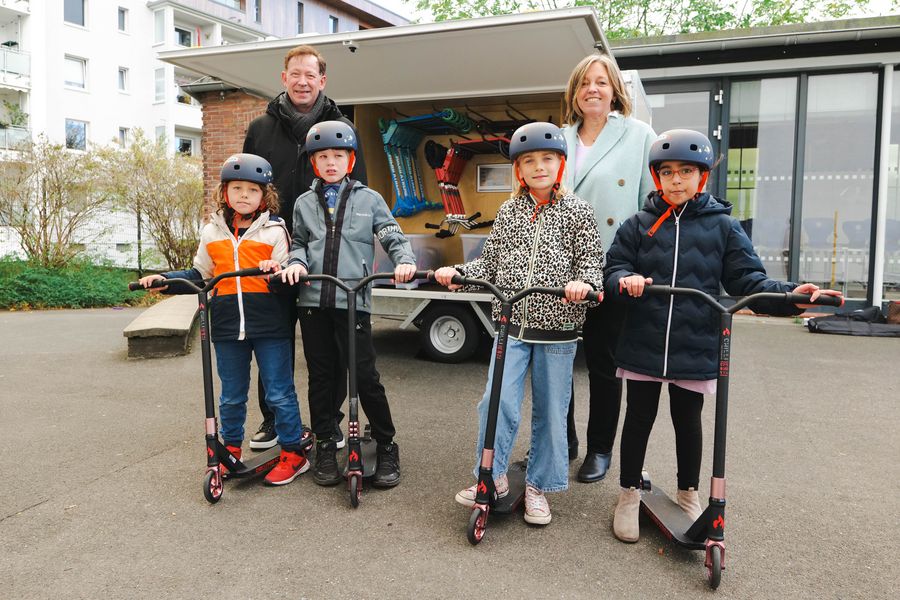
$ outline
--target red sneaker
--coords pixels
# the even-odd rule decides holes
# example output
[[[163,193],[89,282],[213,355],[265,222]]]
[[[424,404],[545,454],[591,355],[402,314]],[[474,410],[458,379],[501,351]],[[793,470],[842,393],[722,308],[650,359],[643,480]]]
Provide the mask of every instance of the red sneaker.
[[[300,475],[309,469],[309,462],[303,454],[282,450],[278,464],[265,476],[265,483],[268,485],[284,485],[290,483]]]
[[[241,447],[237,446],[226,446],[226,449],[238,460],[240,460],[242,455],[242,451]],[[223,477],[227,477],[229,475],[229,471],[225,463],[222,463],[221,468],[221,473]]]

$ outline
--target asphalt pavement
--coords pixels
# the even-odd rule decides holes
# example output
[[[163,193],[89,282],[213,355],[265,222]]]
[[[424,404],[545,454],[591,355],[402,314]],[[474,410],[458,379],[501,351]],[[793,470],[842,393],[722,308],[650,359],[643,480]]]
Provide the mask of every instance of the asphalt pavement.
[[[398,330],[396,321],[376,319],[376,348],[398,431],[403,480],[393,491],[365,489],[359,509],[350,509],[345,487],[322,488],[306,475],[286,487],[266,488],[258,481],[228,482],[221,502],[209,506],[200,491],[205,462],[199,349],[184,357],[129,361],[122,330],[140,308],[0,313],[0,438],[4,475],[0,493],[0,598],[700,598],[900,598],[900,506],[897,482],[900,453],[900,340],[813,335],[789,319],[738,317],[734,329],[727,460],[728,491],[726,568],[718,591],[708,590],[701,553],[675,548],[642,516],[640,542],[626,546],[611,535],[611,515],[618,492],[618,448],[608,479],[595,485],[574,482],[575,461],[569,491],[549,496],[554,521],[544,529],[526,525],[520,514],[491,518],[484,542],[473,548],[465,539],[468,511],[452,501],[456,491],[470,484],[477,422],[474,406],[483,394],[489,348],[462,365],[436,364],[417,355],[417,332]],[[674,440],[666,400],[662,402],[646,460],[654,484],[672,491],[675,484]],[[587,415],[587,373],[580,355],[576,367],[576,413],[582,439]],[[701,497],[707,493],[712,451],[713,398],[707,396]],[[307,413],[305,365],[300,352],[296,373],[304,418]],[[529,436],[525,418],[515,454],[524,456]],[[248,427],[253,432],[259,418],[253,396]]]

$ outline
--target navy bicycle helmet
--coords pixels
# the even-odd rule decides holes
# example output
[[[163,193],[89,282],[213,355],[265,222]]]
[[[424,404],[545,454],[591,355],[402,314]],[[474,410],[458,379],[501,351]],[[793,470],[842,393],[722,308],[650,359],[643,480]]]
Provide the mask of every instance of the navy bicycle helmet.
[[[661,162],[670,161],[692,163],[707,171],[711,171],[715,161],[712,146],[708,138],[703,134],[693,130],[681,129],[673,129],[660,134],[652,144],[649,153],[649,166],[655,170]]]
[[[220,182],[225,182],[237,180],[253,182],[264,186],[271,183],[273,179],[272,168],[269,162],[263,158],[253,154],[241,153],[230,156],[224,163],[221,169],[220,178]]]
[[[565,156],[567,152],[567,144],[560,129],[551,123],[543,122],[534,122],[519,127],[512,135],[509,147],[509,157],[513,162],[523,153],[534,151],[552,151],[557,152]]]
[[[309,154],[322,150],[331,149],[343,149],[354,152],[357,148],[356,135],[352,127],[342,121],[324,121],[314,125],[307,134],[305,148]]]

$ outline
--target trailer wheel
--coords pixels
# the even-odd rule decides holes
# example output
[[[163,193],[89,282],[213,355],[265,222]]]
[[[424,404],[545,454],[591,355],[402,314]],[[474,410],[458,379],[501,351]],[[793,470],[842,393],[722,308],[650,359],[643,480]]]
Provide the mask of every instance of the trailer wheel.
[[[480,337],[479,325],[468,307],[449,304],[440,304],[430,309],[422,318],[420,326],[420,340],[422,348],[429,357],[436,361],[446,363],[459,363],[470,357],[477,348]]]

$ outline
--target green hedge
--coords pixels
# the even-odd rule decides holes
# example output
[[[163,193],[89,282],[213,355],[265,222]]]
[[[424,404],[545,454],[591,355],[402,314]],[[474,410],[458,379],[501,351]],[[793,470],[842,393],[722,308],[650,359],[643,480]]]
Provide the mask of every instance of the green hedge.
[[[127,270],[98,266],[83,262],[72,263],[63,269],[48,269],[24,261],[1,258],[0,263],[0,309],[59,308],[80,308],[140,304],[146,293],[128,291],[127,284],[137,279],[136,273]]]

